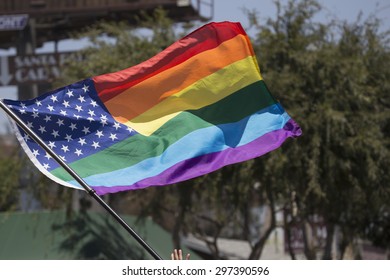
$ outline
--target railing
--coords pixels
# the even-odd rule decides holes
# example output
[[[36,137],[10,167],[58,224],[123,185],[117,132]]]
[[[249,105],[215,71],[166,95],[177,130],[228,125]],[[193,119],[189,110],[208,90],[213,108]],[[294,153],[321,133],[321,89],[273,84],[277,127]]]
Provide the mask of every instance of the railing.
[[[164,5],[177,4],[179,0],[29,0],[0,0],[0,14],[21,13],[49,10],[54,10],[58,11],[70,9],[110,8],[114,7],[133,6],[135,7],[140,6],[146,6],[155,5],[153,6]]]

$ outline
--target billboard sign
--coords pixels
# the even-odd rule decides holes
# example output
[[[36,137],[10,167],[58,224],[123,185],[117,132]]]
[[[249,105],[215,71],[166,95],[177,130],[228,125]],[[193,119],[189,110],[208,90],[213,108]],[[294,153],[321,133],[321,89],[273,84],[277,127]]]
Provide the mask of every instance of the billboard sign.
[[[18,85],[25,84],[30,84],[49,83],[61,76],[62,68],[66,62],[71,59],[72,60],[81,61],[82,57],[81,54],[72,52],[64,52],[60,53],[54,53],[30,55],[18,56],[0,56],[0,86]]]
[[[0,31],[19,30],[23,30],[27,24],[29,16],[26,14],[19,14],[15,15],[0,15]]]

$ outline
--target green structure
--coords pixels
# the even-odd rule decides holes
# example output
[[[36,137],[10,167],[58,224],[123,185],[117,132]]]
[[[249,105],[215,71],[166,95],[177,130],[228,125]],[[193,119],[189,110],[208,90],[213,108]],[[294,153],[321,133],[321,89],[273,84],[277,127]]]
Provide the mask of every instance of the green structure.
[[[151,259],[150,255],[122,228],[110,217],[104,214],[93,212],[75,214],[68,218],[64,211],[47,211],[30,213],[16,212],[5,212],[0,214],[0,260],[60,260],[103,259],[136,260]],[[164,259],[170,259],[170,254],[173,249],[173,244],[169,233],[156,224],[151,220],[146,220],[138,223],[136,217],[125,215],[121,217],[131,226],[137,229],[139,235]],[[192,251],[183,247],[183,251],[190,253],[192,261],[200,258]]]

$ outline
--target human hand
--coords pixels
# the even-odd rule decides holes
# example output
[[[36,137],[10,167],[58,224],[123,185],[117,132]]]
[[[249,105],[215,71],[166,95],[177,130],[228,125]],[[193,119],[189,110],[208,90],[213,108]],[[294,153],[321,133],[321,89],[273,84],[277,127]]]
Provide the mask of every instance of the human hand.
[[[181,249],[177,250],[178,249],[174,249],[173,253],[171,255],[171,260],[183,260],[183,256],[182,251]],[[190,258],[190,254],[187,254],[185,260],[189,260]]]

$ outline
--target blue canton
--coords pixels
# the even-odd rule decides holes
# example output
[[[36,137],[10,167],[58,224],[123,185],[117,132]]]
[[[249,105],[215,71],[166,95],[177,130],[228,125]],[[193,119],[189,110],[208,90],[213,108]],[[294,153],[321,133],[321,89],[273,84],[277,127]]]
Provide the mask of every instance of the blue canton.
[[[31,100],[23,101],[19,101],[3,100],[25,123],[30,128],[58,155],[68,164],[107,148],[137,133],[131,128],[119,123],[112,117],[98,97],[92,79],[87,79],[82,81],[48,93]],[[60,166],[49,155],[23,131],[19,129],[20,133],[27,145],[31,153],[37,160],[48,172]]]

